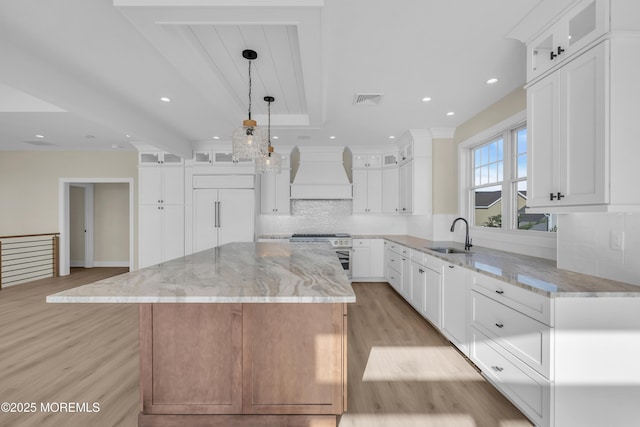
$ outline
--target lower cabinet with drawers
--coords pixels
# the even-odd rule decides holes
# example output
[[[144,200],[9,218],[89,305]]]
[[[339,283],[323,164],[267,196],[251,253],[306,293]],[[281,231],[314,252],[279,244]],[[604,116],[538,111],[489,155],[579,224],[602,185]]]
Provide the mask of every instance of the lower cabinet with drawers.
[[[551,399],[551,347],[553,331],[550,320],[550,298],[527,291],[507,283],[474,272],[472,284],[469,294],[470,312],[470,358],[481,370],[484,376],[537,425],[548,426],[550,421]]]

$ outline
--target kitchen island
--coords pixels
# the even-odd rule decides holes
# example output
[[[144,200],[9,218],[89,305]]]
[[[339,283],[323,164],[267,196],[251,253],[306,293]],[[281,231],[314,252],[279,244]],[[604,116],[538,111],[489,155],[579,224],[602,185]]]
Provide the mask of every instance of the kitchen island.
[[[139,426],[269,426],[312,427],[335,426],[337,417],[347,409],[347,315],[346,304],[355,302],[355,294],[333,250],[327,244],[287,243],[232,243],[48,296],[48,303],[139,303],[140,382],[142,409],[138,421]]]

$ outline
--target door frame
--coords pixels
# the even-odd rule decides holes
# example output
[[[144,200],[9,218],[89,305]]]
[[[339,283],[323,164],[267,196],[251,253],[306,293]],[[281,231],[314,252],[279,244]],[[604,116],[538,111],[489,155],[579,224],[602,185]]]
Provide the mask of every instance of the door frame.
[[[84,236],[84,268],[90,268],[94,267],[94,183],[70,183],[71,186],[84,188],[84,227],[85,231]]]
[[[70,223],[69,189],[71,185],[110,183],[123,183],[128,184],[129,202],[129,267],[130,271],[134,271],[134,238],[135,232],[134,211],[135,207],[134,202],[134,178],[59,178],[59,204],[58,202],[59,213],[58,217],[60,234],[59,241],[59,275],[64,276],[70,274],[70,241],[69,237]],[[91,242],[91,252],[93,252],[93,231],[92,229]],[[93,204],[92,202],[91,213],[91,223],[93,223]],[[93,263],[93,254],[90,261]],[[88,213],[85,208],[85,215]],[[85,252],[87,249],[85,244]]]

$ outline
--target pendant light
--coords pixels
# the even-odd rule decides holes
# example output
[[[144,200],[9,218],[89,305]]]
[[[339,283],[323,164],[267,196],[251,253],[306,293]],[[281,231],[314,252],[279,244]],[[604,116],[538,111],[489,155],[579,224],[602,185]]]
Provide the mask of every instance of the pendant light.
[[[271,96],[265,96],[264,99],[268,104],[268,128],[267,137],[268,149],[267,154],[256,159],[255,168],[256,166],[256,173],[281,173],[281,168],[282,158],[279,154],[275,153],[271,144],[270,133],[271,104],[276,99]]]
[[[257,59],[257,52],[247,49],[242,52],[243,58],[247,59],[249,66],[248,70],[249,90],[248,119],[243,121],[243,125],[239,128],[235,130],[232,136],[232,145],[233,157],[235,160],[244,159],[256,159],[267,154],[267,137],[263,129],[257,127],[256,121],[251,119],[251,61]]]

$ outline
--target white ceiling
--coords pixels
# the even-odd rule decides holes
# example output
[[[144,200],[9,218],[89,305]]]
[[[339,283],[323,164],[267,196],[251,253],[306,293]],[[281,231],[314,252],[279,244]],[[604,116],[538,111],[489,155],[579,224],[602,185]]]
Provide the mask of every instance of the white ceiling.
[[[391,135],[399,136],[407,129],[451,130],[525,82],[525,45],[506,36],[541,0],[402,0],[386,1],[356,0],[32,0],[8,0],[0,3],[0,136],[0,150],[62,149],[73,150],[131,148],[130,141],[150,144],[187,157],[194,146],[206,142],[224,144],[246,116],[248,99],[247,63],[241,52],[249,47],[259,53],[252,65],[252,114],[259,124],[266,124],[265,94],[277,98],[272,105],[272,133],[280,138],[273,145],[389,145]],[[354,106],[355,94],[384,94],[376,106]],[[501,79],[494,86],[485,83],[490,76]],[[36,140],[53,145],[41,146],[24,142]],[[159,101],[164,95],[173,100],[169,103]],[[427,104],[420,100],[427,95],[433,99]]]

